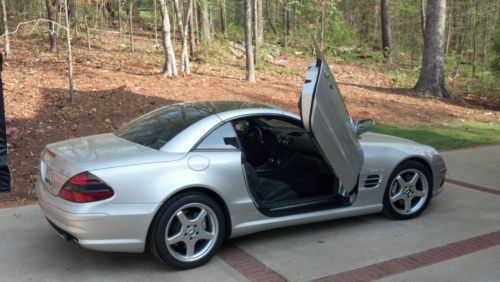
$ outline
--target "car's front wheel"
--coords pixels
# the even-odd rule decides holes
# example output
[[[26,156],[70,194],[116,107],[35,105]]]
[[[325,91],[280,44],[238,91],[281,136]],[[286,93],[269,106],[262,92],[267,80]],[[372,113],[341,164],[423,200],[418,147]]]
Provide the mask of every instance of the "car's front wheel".
[[[222,242],[225,232],[225,223],[223,213],[218,204],[211,198],[203,193],[191,192],[192,193],[181,194],[170,199],[159,211],[152,224],[150,236],[150,248],[152,252],[158,259],[174,268],[181,269],[187,269],[197,267],[207,262],[213,255]]]
[[[389,216],[396,219],[408,219],[413,218],[421,214],[427,208],[432,196],[432,181],[431,174],[425,166],[416,161],[410,160],[399,165],[392,174],[388,182],[384,196],[383,204],[384,206],[384,213]]]

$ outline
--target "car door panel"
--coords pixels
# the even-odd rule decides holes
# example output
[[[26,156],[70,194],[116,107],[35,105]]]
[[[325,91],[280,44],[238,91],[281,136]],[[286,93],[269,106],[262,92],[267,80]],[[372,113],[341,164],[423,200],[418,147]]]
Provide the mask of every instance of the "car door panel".
[[[319,146],[325,158],[332,167],[335,173],[342,183],[347,192],[351,191],[355,188],[357,181],[363,162],[363,153],[355,131],[355,127],[349,114],[334,78],[326,62],[317,47],[317,61],[310,65],[306,74],[306,78],[299,105],[301,112],[301,118],[305,129],[312,135]]]

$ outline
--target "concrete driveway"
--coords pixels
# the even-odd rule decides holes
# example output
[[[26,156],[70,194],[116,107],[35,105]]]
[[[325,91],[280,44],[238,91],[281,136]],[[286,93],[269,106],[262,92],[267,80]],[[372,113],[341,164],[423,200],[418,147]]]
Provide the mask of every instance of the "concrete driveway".
[[[205,266],[187,271],[175,271],[165,267],[148,254],[119,254],[88,251],[61,239],[49,226],[36,205],[0,210],[0,281],[194,281],[278,281],[282,280],[301,281],[319,280],[324,281],[366,281],[379,279],[389,281],[500,281],[500,146],[487,146],[479,148],[443,152],[449,168],[449,177],[442,195],[433,200],[427,211],[421,217],[407,221],[392,221],[380,215],[365,216],[270,231],[232,240]]]

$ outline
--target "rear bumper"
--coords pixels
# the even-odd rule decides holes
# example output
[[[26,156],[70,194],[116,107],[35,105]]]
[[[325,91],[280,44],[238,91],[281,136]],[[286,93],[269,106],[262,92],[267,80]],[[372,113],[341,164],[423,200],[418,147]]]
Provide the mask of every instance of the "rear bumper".
[[[78,204],[69,202],[53,195],[49,193],[40,180],[35,185],[39,205],[47,218],[58,232],[69,235],[71,240],[75,241],[83,247],[89,249],[101,251],[124,252],[143,252],[145,247],[145,243],[149,226],[152,219],[158,206],[157,204],[123,204],[115,205],[111,203],[112,199],[103,201],[84,204]]]

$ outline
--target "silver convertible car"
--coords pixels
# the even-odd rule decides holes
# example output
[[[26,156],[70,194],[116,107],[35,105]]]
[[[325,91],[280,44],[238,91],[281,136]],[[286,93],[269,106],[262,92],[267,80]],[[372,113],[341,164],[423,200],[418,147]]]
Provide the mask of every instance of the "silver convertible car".
[[[71,240],[88,249],[117,252],[144,252],[147,248],[161,261],[175,268],[184,269],[200,266],[211,258],[224,240],[269,229],[381,212],[395,219],[410,219],[423,213],[432,198],[441,192],[446,170],[444,160],[434,148],[404,139],[367,132],[376,124],[370,119],[353,122],[347,110],[334,78],[324,58],[317,52],[317,60],[309,66],[299,104],[300,116],[265,104],[236,101],[200,101],[169,105],[139,117],[115,132],[69,140],[47,145],[41,156],[41,176],[36,185],[39,204],[51,225],[67,240]]]

